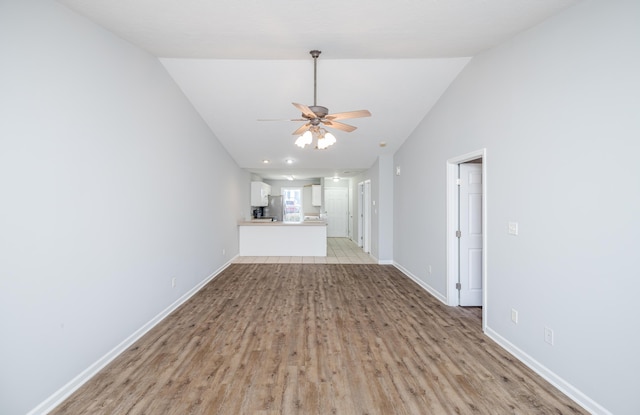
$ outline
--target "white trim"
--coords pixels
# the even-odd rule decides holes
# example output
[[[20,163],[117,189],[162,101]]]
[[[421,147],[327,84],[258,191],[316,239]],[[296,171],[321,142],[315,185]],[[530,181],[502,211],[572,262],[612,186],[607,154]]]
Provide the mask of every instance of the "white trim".
[[[168,307],[118,345],[33,409],[26,415],[35,415],[46,414],[54,409],[119,355],[125,351],[145,334],[159,323],[216,277],[234,261],[237,255],[178,299]],[[501,347],[519,360],[555,387],[589,412],[595,415],[612,415],[612,413],[591,399],[585,394],[544,366],[489,327],[483,322],[483,332]],[[446,297],[416,277],[402,266],[392,261],[379,261],[379,264],[391,264],[435,298],[448,306]]]
[[[372,251],[372,241],[371,234],[372,230],[371,211],[372,213],[371,204],[372,203],[371,196],[371,180],[364,180],[364,188],[363,186],[364,194],[363,199],[364,203],[363,212],[364,213],[363,224],[364,230],[363,249],[365,252],[370,254]]]
[[[46,414],[54,409],[113,360],[130,347],[145,334],[159,323],[216,277],[232,263],[237,256],[230,260],[209,276],[183,295],[170,305],[111,350],[38,405],[26,414],[29,415],[35,415]]]
[[[364,203],[364,181],[357,184],[358,189],[357,196],[357,239],[356,243],[360,248],[364,248],[364,240],[363,217],[364,213],[363,209]]]
[[[446,230],[446,256],[447,260],[446,265],[446,304],[452,306],[458,306],[458,301],[455,285],[456,279],[455,277],[458,273],[458,263],[456,254],[457,250],[456,239],[451,236],[455,234],[457,227],[457,219],[451,212],[455,208],[457,201],[457,180],[458,176],[457,167],[458,163],[454,162],[448,160],[446,166]]]
[[[444,304],[447,305],[447,299],[440,293],[432,287],[419,279],[406,269],[399,264],[393,261],[393,265],[404,274],[416,283],[431,295]]]
[[[378,263],[380,265],[394,265],[394,264],[393,260],[378,260],[377,264]]]
[[[512,355],[563,393],[587,411],[595,415],[612,415],[612,413],[594,401],[582,392],[537,361],[486,325],[483,320],[483,332],[499,346]],[[427,284],[420,280],[399,264],[393,263],[395,267],[426,291],[447,306],[447,298]]]
[[[484,332],[489,337],[501,347],[511,354],[571,399],[587,411],[595,415],[612,415],[612,413],[594,401],[582,392],[550,370],[539,362],[517,347],[489,327],[485,327]]]
[[[445,304],[452,306],[459,306],[456,287],[458,271],[457,239],[455,235],[457,224],[457,215],[452,214],[453,210],[457,208],[457,173],[458,164],[477,159],[482,157],[482,230],[483,234],[482,239],[483,250],[482,255],[482,284],[483,290],[482,327],[485,332],[486,326],[488,305],[488,242],[487,187],[487,152],[484,148],[449,159],[446,163],[446,204],[447,225],[446,246],[446,255],[447,261],[446,266],[447,288]]]
[[[348,190],[348,225],[347,223],[348,229],[348,238],[352,241],[354,236],[353,221],[353,212],[354,208],[353,197],[352,180],[351,178],[347,180],[349,184],[347,188]]]

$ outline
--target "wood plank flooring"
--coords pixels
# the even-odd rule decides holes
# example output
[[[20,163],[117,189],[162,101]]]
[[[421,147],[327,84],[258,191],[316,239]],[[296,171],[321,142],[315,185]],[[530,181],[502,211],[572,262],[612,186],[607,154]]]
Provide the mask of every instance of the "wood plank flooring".
[[[61,404],[52,414],[489,414],[585,414],[580,407],[495,344],[481,333],[480,308],[445,307],[393,267],[388,265],[306,264],[233,264],[215,279]]]

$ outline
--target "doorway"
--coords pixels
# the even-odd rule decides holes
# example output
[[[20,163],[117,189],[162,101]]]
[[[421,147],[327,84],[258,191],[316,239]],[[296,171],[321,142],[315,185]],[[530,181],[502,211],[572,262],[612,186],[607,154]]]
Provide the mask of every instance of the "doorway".
[[[483,307],[483,331],[485,326],[487,307],[487,271],[486,250],[487,232],[486,226],[487,210],[487,199],[486,195],[487,181],[486,172],[487,168],[486,149],[482,149],[447,160],[447,303],[452,306],[478,305]]]
[[[459,164],[458,185],[458,247],[459,263],[458,286],[459,306],[482,306],[482,292],[483,288],[482,281],[482,159]]]
[[[327,237],[348,237],[349,228],[348,224],[349,220],[348,201],[348,188],[344,187],[325,187],[325,208],[327,215]]]

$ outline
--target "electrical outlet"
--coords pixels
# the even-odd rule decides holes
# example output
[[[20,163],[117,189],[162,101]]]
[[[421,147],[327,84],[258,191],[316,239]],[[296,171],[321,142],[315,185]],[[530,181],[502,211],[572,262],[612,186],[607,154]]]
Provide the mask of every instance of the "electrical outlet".
[[[222,255],[225,256],[226,255],[226,251],[223,247],[222,251]]]
[[[513,323],[517,324],[518,322],[518,311],[512,308],[511,311],[511,319]]]
[[[432,274],[432,267],[430,264],[428,267],[428,274]]]
[[[508,222],[508,234],[516,236],[518,235],[518,222]]]
[[[554,334],[553,330],[547,327],[545,327],[544,330],[544,338],[545,342],[553,346],[554,342]]]
[[[176,277],[172,277],[171,282],[172,289],[173,288],[177,287],[176,286]]]

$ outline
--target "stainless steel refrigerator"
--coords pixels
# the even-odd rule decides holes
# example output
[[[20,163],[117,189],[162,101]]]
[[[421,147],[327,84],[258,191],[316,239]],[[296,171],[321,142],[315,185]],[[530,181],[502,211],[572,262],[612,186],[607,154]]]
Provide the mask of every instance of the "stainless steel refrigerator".
[[[275,221],[283,221],[283,196],[269,196],[268,206],[264,207],[264,211],[263,215],[266,217],[273,217]]]

